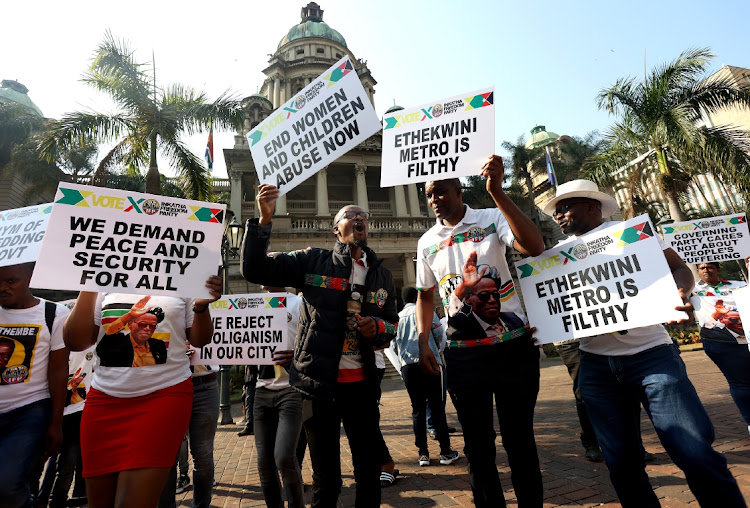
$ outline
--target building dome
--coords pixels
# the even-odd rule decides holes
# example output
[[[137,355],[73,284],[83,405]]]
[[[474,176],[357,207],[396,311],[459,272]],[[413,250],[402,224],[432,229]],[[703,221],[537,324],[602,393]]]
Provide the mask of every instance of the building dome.
[[[530,149],[539,148],[552,143],[556,141],[560,136],[554,132],[546,131],[546,127],[542,125],[538,125],[531,129],[531,136],[525,143],[525,148]]]
[[[316,3],[310,2],[307,6],[303,7],[301,13],[302,20],[299,24],[291,28],[287,34],[281,40],[278,46],[280,48],[284,45],[297,39],[312,37],[328,39],[347,47],[345,39],[339,32],[332,28],[322,21],[323,11]]]
[[[41,111],[28,96],[28,88],[19,82],[12,80],[2,80],[0,83],[0,103],[7,103],[5,102],[15,103],[24,106],[28,113],[42,117],[44,116]]]
[[[404,107],[396,105],[393,105],[386,110],[385,114],[389,114],[404,109]]]

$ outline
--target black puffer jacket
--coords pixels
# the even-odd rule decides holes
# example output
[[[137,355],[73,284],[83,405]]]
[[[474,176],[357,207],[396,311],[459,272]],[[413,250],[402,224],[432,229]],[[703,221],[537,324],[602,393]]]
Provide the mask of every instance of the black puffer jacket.
[[[350,296],[349,280],[352,268],[349,245],[337,242],[333,251],[311,248],[286,254],[266,255],[272,226],[259,226],[256,218],[247,221],[241,256],[242,275],[249,281],[264,285],[303,288],[303,300],[300,312],[294,356],[289,381],[295,389],[310,397],[333,400],[346,329],[346,303]],[[395,336],[398,318],[396,293],[392,275],[370,248],[364,248],[370,266],[366,276],[364,299],[361,312],[362,317],[370,316],[375,319],[378,331],[372,339],[359,338],[368,392],[370,396],[379,397],[380,390],[376,372],[374,350],[392,340]],[[361,347],[369,342],[372,347]]]

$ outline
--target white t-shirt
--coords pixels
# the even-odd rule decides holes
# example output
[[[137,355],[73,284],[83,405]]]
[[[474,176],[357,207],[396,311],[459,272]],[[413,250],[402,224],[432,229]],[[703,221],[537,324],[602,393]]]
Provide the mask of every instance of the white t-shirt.
[[[294,349],[296,334],[297,336],[297,327],[299,320],[299,314],[302,298],[294,294],[288,293],[286,302],[287,310],[287,320],[289,339],[291,345],[291,349]],[[257,380],[256,388],[262,387],[273,390],[278,390],[286,388],[290,386],[289,381],[289,377],[287,371],[282,367],[274,365],[275,378],[261,378]]]
[[[478,252],[477,269],[484,269],[483,264],[496,271],[496,278],[500,278],[501,311],[515,313],[524,323],[528,322],[514,286],[505,257],[506,247],[511,246],[515,238],[502,212],[498,208],[474,210],[465,204],[466,211],[462,220],[453,229],[439,221],[419,239],[417,251],[417,287],[421,290],[427,290],[438,287],[447,315],[453,292],[462,280],[463,268],[470,254],[474,251]]]
[[[673,343],[664,327],[660,324],[629,329],[625,332],[616,332],[581,338],[579,349],[590,353],[609,356],[619,356],[632,355],[660,345],[668,345]],[[619,221],[608,221],[586,233],[587,234],[593,233],[619,223]],[[669,248],[659,235],[654,235],[663,251]],[[558,242],[559,245],[568,241],[576,236],[571,236]]]
[[[163,313],[163,318],[158,323],[154,332],[140,351],[136,351],[131,339],[128,325],[116,334],[105,334],[110,326],[117,322],[118,317],[128,312],[134,304],[143,299],[143,295],[110,293],[100,293],[97,301],[94,320],[100,331],[97,342],[95,371],[92,386],[110,396],[124,398],[144,396],[155,391],[175,385],[191,377],[186,341],[186,330],[192,327],[194,315],[192,299],[163,296],[152,296],[146,305],[148,313]],[[132,365],[139,362],[145,365],[135,367]]]
[[[718,340],[733,338],[738,344],[748,344],[744,329],[741,321],[733,293],[737,289],[746,287],[747,283],[740,281],[720,281],[717,286],[712,286],[702,280],[697,282],[691,297],[691,301],[695,309],[695,314],[699,321],[701,328],[701,335],[708,339],[714,338]]]
[[[69,371],[66,398],[63,414],[68,415],[83,410],[88,392],[90,388],[93,372],[95,352],[95,345],[83,351],[77,352],[70,352],[69,359]]]
[[[51,352],[65,348],[62,336],[62,327],[70,311],[62,305],[56,305],[56,312],[51,335],[45,320],[45,300],[40,299],[38,305],[25,309],[0,309],[0,413],[5,413],[49,397],[48,374],[49,356]]]

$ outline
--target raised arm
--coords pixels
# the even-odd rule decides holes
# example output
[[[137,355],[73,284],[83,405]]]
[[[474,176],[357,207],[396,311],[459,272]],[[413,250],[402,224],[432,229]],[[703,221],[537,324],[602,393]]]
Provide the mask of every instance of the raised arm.
[[[209,307],[211,303],[216,301],[221,297],[222,283],[222,278],[212,274],[206,282],[205,286],[209,289],[212,298],[208,299],[196,299],[194,302],[194,315],[192,327],[186,330],[187,340],[195,347],[202,347],[208,344],[211,340],[214,330],[210,315]]]
[[[488,192],[506,219],[515,237],[513,247],[524,255],[537,256],[545,250],[544,242],[538,229],[531,219],[525,215],[507,195],[502,188],[502,184],[504,176],[504,168],[502,158],[493,154],[482,167],[481,175],[487,179],[486,186]]]

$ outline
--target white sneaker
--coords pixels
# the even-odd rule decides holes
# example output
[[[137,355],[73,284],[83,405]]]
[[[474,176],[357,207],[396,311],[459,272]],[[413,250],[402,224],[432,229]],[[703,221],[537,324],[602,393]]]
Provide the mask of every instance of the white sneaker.
[[[447,453],[440,455],[440,459],[439,461],[441,465],[449,465],[453,463],[458,460],[459,456],[459,452],[455,450],[452,450]]]
[[[418,460],[419,466],[429,466],[430,464],[430,458],[428,454],[422,454],[424,455],[420,455]]]

